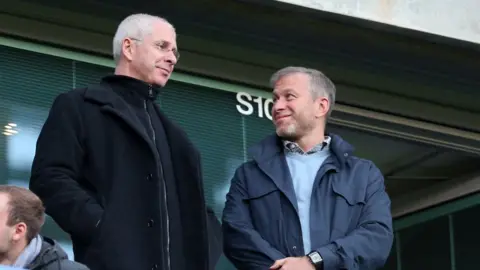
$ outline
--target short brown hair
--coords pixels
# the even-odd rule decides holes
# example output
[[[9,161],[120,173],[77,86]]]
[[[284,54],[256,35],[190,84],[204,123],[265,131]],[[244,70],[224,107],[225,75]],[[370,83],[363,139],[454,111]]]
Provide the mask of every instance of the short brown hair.
[[[277,81],[284,76],[296,73],[300,73],[308,75],[310,79],[310,91],[314,99],[320,96],[323,96],[327,97],[330,106],[327,114],[328,118],[330,116],[333,110],[336,98],[336,87],[332,81],[321,71],[309,68],[292,66],[288,66],[279,70],[272,75],[270,80],[270,84],[273,89]]]
[[[9,213],[7,223],[8,226],[12,226],[21,222],[25,223],[27,227],[27,243],[28,243],[39,234],[45,220],[44,214],[45,210],[41,199],[29,190],[21,187],[6,185],[0,185],[0,193],[4,193],[8,195],[9,199],[8,205],[9,207]]]

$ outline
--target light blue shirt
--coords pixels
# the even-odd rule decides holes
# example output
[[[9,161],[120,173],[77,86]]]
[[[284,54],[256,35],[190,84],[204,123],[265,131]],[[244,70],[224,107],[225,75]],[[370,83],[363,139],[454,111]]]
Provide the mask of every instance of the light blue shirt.
[[[311,150],[305,153],[295,144],[291,142],[285,142],[285,154],[297,200],[298,212],[301,226],[304,249],[305,254],[311,252],[310,223],[310,212],[311,196],[315,179],[318,171],[323,163],[328,157],[330,154],[329,144],[331,139],[328,136],[325,141],[325,147],[321,144],[316,146]]]

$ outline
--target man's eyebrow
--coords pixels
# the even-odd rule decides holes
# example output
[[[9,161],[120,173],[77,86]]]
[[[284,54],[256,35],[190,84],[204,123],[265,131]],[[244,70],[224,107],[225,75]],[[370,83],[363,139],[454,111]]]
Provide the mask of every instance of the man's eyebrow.
[[[292,93],[296,94],[297,93],[294,89],[290,88],[284,88],[286,89],[282,89],[278,90],[278,89],[273,90],[273,94],[276,95],[288,93]]]
[[[172,45],[172,42],[166,40],[160,39],[158,40],[156,40],[155,43],[160,43],[168,45]]]

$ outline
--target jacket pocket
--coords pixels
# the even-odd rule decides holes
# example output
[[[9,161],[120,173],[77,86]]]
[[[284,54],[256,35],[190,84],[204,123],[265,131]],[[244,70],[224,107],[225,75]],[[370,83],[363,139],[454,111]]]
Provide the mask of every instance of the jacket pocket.
[[[99,244],[100,242],[101,244],[102,234],[102,230],[105,220],[106,211],[104,210],[102,213],[102,214],[98,220],[96,221],[94,232],[91,239],[91,246],[94,246]]]
[[[277,187],[274,184],[262,185],[262,184],[249,189],[248,192],[247,198],[245,200],[249,201],[254,200],[261,199],[273,194],[274,193],[279,191]]]
[[[357,227],[366,201],[364,189],[343,185],[340,183],[334,183],[332,186],[334,198],[334,203],[333,228],[332,237],[335,238],[345,236]]]
[[[366,193],[364,189],[360,189],[355,187],[348,186],[341,183],[334,182],[332,185],[333,191],[336,195],[340,197],[347,202],[349,206],[361,205],[365,204],[365,195]]]
[[[282,211],[282,207],[280,197],[280,192],[276,186],[273,184],[261,184],[249,189],[246,197],[243,201],[248,205],[252,224],[257,231],[267,240],[271,242],[275,240],[273,233],[274,227],[277,226],[280,221],[283,214]]]

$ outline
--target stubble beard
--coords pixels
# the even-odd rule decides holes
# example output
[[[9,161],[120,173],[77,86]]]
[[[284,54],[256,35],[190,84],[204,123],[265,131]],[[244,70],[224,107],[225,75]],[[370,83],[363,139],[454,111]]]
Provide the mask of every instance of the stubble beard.
[[[292,123],[293,124],[289,124],[286,128],[283,128],[277,129],[277,134],[280,138],[291,141],[295,141],[297,137],[297,128],[296,124]]]

